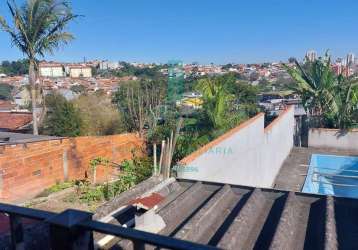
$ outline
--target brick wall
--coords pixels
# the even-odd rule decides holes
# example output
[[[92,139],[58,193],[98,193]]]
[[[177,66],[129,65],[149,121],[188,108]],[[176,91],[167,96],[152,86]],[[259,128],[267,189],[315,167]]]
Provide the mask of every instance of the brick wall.
[[[137,154],[142,154],[144,149],[144,141],[134,134],[122,134],[120,135],[98,137],[82,137],[53,140],[21,144],[0,146],[0,201],[5,202],[14,202],[23,201],[35,196],[45,189],[59,182],[66,180],[82,179],[87,176],[91,178],[91,171],[89,165],[90,160],[99,157],[105,157],[117,163],[121,163],[123,160],[131,158],[133,149]],[[97,171],[97,180],[101,181],[105,180],[105,167],[98,166]],[[110,177],[117,171],[111,168]]]

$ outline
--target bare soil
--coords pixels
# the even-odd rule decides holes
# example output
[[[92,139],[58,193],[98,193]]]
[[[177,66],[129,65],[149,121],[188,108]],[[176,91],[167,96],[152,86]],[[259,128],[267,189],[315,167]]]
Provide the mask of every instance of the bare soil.
[[[73,209],[91,212],[94,212],[98,206],[102,205],[105,202],[99,202],[88,204],[79,201],[75,188],[69,188],[50,195],[46,197],[36,198],[29,201],[24,204],[26,206],[32,208],[59,213],[64,211],[67,209]]]

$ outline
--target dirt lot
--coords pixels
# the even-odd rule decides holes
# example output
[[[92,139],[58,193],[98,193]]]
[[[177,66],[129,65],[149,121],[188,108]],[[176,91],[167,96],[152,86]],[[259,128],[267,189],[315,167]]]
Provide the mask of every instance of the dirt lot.
[[[75,188],[69,188],[50,195],[46,197],[37,198],[30,201],[24,204],[25,206],[37,209],[48,211],[57,212],[61,212],[67,209],[74,209],[92,212],[94,212],[98,206],[102,205],[105,202],[99,202],[91,204],[90,205],[79,201]]]

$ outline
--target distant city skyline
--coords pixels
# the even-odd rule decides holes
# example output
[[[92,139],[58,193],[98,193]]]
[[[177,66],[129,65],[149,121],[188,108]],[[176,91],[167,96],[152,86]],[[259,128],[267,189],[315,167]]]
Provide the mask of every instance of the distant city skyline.
[[[199,0],[193,1],[186,0],[180,1],[151,1],[137,0],[122,2],[111,0],[106,0],[101,2],[79,0],[73,1],[73,11],[84,16],[80,18],[70,27],[70,31],[74,33],[76,38],[72,43],[44,59],[65,62],[81,62],[85,56],[88,60],[98,59],[116,61],[165,63],[171,59],[179,59],[186,63],[197,62],[201,64],[254,63],[287,61],[290,56],[302,60],[308,50],[315,50],[318,56],[323,55],[328,48],[334,59],[338,57],[345,58],[350,53],[358,54],[358,37],[355,25],[358,21],[356,13],[358,2],[351,0],[335,1],[329,2],[322,0],[313,1],[305,0],[292,2],[292,1],[277,0],[257,2],[226,0],[220,2]],[[4,32],[0,32],[0,60],[13,60],[24,58],[17,48],[11,46],[9,37]],[[8,18],[9,14],[5,1],[0,2],[0,14]]]

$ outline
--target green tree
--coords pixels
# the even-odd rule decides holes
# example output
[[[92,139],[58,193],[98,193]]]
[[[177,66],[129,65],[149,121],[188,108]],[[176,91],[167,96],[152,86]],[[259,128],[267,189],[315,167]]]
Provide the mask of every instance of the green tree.
[[[76,108],[79,112],[82,122],[81,135],[93,135],[91,136],[119,134],[125,130],[122,119],[121,115],[115,105],[111,103],[111,99],[106,95],[88,94],[86,95],[82,95],[77,98],[73,102]]]
[[[229,128],[233,126],[239,122],[238,118],[239,118],[234,105],[236,98],[235,99],[234,88],[236,79],[231,75],[226,75],[224,76],[207,78],[199,80],[197,85],[197,89],[203,94],[204,103],[203,107],[208,117],[210,122],[215,129],[225,129]]]
[[[82,94],[86,92],[86,87],[82,85],[74,85],[70,87],[70,90],[74,92],[75,93]]]
[[[12,98],[12,94],[11,94],[12,92],[13,86],[12,86],[8,84],[0,83],[0,100],[11,100]]]
[[[324,58],[320,58],[313,62],[309,62],[305,65],[300,65],[296,60],[295,63],[296,67],[292,68],[284,64],[284,66],[295,82],[296,84],[292,87],[294,91],[300,95],[302,99],[303,105],[307,112],[311,115],[322,117],[324,112],[333,111],[331,109],[336,107],[332,103],[334,100],[334,91],[337,79],[331,67],[331,60],[327,53]],[[323,126],[323,118],[319,121]]]
[[[358,84],[357,80],[346,78],[341,75],[338,78],[338,82],[335,89],[334,93],[334,101],[332,102],[335,108],[330,109],[333,111],[325,113],[325,122],[328,127],[344,129],[348,129],[354,126],[358,125],[358,113],[357,115],[358,107]]]
[[[289,63],[295,63],[296,59],[295,57],[289,57],[288,60]]]
[[[46,97],[46,103],[48,112],[45,118],[43,129],[45,134],[57,136],[66,136],[73,137],[81,135],[82,120],[78,111],[73,104],[65,99],[62,95],[56,94],[52,94],[47,96]]]
[[[340,128],[344,129],[348,128],[357,123],[357,107],[358,103],[357,98],[357,80],[347,78],[341,75],[336,76],[331,66],[330,56],[326,53],[324,57],[314,61],[315,62],[307,62],[304,66],[295,61],[295,67],[284,66],[295,82],[293,90],[301,96],[303,105],[309,115],[318,119],[318,123],[313,126]]]
[[[0,73],[3,73],[7,75],[21,75],[28,74],[29,63],[28,60],[24,60],[25,59],[21,60],[13,61],[11,62],[7,61],[3,61],[0,66]]]
[[[248,117],[252,117],[256,115],[259,111],[258,100],[259,88],[250,84],[249,83],[240,81],[236,86],[235,89],[236,96],[238,100],[239,104],[239,110],[242,110]]]
[[[224,70],[228,70],[233,67],[233,65],[229,63],[230,64],[223,65],[222,68]]]
[[[62,44],[66,44],[73,39],[73,35],[64,31],[70,21],[78,17],[72,13],[69,2],[59,0],[28,0],[19,8],[14,0],[7,1],[13,26],[9,25],[5,18],[0,16],[0,27],[10,35],[13,44],[21,50],[26,56],[29,61],[29,80],[31,88],[31,99],[33,110],[33,133],[38,135],[38,124],[36,112],[36,89],[38,74],[38,67],[37,62],[39,57],[43,57],[47,53],[52,53]]]
[[[161,80],[154,81],[152,80],[143,79],[139,81],[129,81],[120,85],[118,91],[114,94],[113,102],[117,104],[118,109],[124,120],[127,131],[136,131],[143,135],[143,130],[145,126],[147,127],[154,128],[157,124],[161,111],[160,109],[164,103],[164,101],[166,90],[165,82]]]

